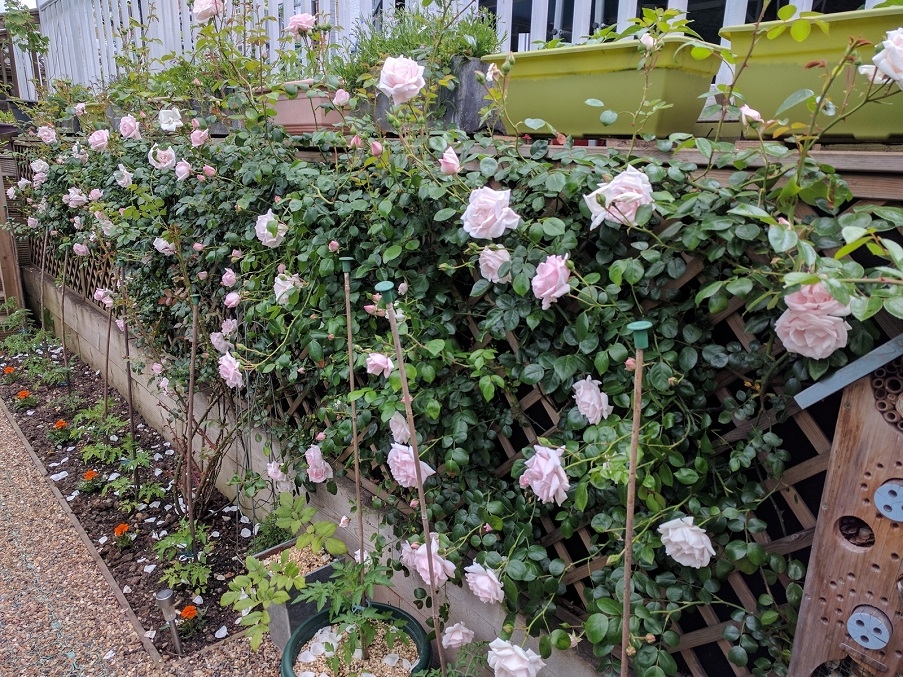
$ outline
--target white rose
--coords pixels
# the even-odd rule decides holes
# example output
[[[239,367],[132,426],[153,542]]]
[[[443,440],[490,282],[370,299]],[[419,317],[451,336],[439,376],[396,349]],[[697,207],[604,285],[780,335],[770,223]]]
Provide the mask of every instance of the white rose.
[[[425,81],[423,77],[424,68],[415,61],[404,56],[398,57],[387,57],[382,69],[377,87],[382,92],[393,99],[394,105],[400,105],[414,98],[425,85]]]
[[[848,333],[851,327],[840,317],[810,311],[787,309],[775,323],[775,331],[785,348],[790,352],[816,359],[826,359],[837,350],[847,345]]]
[[[273,289],[276,299],[276,303],[280,305],[287,305],[289,298],[289,294],[293,288],[299,287],[301,282],[300,278],[296,275],[289,276],[288,274],[282,273],[275,277]]]
[[[270,248],[276,248],[283,240],[285,235],[288,231],[288,226],[278,221],[274,215],[271,208],[267,213],[258,216],[255,227],[255,232],[258,239],[261,243]]]
[[[598,424],[603,418],[607,419],[614,409],[609,403],[608,396],[599,389],[601,382],[588,376],[583,380],[578,380],[573,386],[575,399],[579,412],[593,425]]]
[[[183,124],[179,110],[176,107],[171,109],[164,109],[159,112],[158,118],[160,126],[164,131],[173,132],[177,130],[177,128],[183,126]]]
[[[33,172],[38,173],[47,173],[49,170],[49,165],[45,160],[41,159],[36,159],[29,164]]]
[[[173,245],[162,237],[158,237],[153,241],[153,245],[156,250],[162,254],[167,255],[171,255],[175,253],[175,249]]]
[[[708,565],[711,557],[715,555],[711,541],[705,531],[693,524],[693,517],[675,518],[657,527],[666,550],[666,554],[682,565],[692,567],[697,569]]]
[[[520,218],[509,206],[510,190],[496,190],[486,187],[482,187],[471,192],[467,209],[462,216],[463,228],[471,237],[485,239],[494,239],[504,234],[506,230],[515,229],[520,222]]]
[[[881,44],[883,49],[872,58],[875,65],[883,74],[897,82],[903,88],[903,28],[899,28],[887,33],[886,38]]]
[[[635,225],[636,214],[639,207],[646,204],[654,205],[652,197],[652,186],[646,174],[629,165],[626,170],[607,183],[600,183],[597,190],[583,197],[592,214],[590,230],[597,228],[605,219],[625,225]]]
[[[451,626],[446,627],[442,636],[442,646],[445,648],[458,648],[472,642],[474,638],[474,632],[466,627],[463,622],[458,622]]]
[[[396,411],[390,419],[389,424],[393,439],[397,443],[403,445],[408,443],[411,437],[411,433],[404,415]]]
[[[192,12],[196,20],[201,21],[206,21],[223,12],[223,4],[222,0],[196,0],[192,8]]]
[[[503,264],[510,262],[511,258],[509,253],[506,248],[501,245],[496,248],[492,247],[487,247],[482,250],[479,256],[479,264],[481,276],[486,279],[492,282],[501,283],[511,282],[511,275],[508,274],[503,277],[499,277],[499,270]]]
[[[521,647],[501,639],[497,639],[489,644],[488,663],[494,671],[495,677],[534,677],[545,664],[539,655],[529,649],[525,650]]]

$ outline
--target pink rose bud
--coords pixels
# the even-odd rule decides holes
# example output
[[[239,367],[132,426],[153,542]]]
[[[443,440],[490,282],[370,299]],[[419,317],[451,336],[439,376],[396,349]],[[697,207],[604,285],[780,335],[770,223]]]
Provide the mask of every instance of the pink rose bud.
[[[316,441],[321,441],[325,440],[326,436],[324,432],[321,432],[316,435]]]
[[[381,143],[377,141],[370,141],[370,154],[377,157],[381,155],[383,151],[383,147]]]
[[[193,129],[198,129],[200,126],[200,124],[196,117],[191,120],[191,125]],[[199,84],[198,80],[196,79],[194,80],[195,84]]]
[[[234,249],[231,254],[231,258],[233,262],[243,257],[243,252],[239,249]]]
[[[365,306],[364,304],[364,309],[368,314],[373,315],[376,313],[376,306],[373,304],[366,304]]]
[[[204,247],[203,243],[195,242],[192,246],[192,247],[196,252],[200,252],[203,251]]]
[[[216,175],[216,169],[210,166],[205,164],[202,169],[203,172],[206,177],[211,178]]]
[[[119,210],[120,215],[124,215],[125,211],[126,211],[124,207],[121,207]]]
[[[406,282],[402,282],[398,287],[398,291],[399,295],[404,295],[407,293],[408,289],[409,288],[407,283]]]
[[[362,147],[363,143],[362,139],[358,135],[354,135],[354,137],[350,140],[349,144],[351,148],[358,149]]]
[[[208,272],[206,271],[200,271],[197,276],[199,280],[206,280],[208,276]]]
[[[286,268],[285,264],[280,263],[277,267],[277,272],[280,274],[284,274],[286,270]]]
[[[631,357],[626,359],[624,364],[626,369],[629,371],[634,371],[636,368],[636,360]]]
[[[483,530],[486,534],[487,533],[491,532],[493,530],[490,524],[486,523],[485,525],[484,523]]]
[[[202,84],[198,78],[194,78],[193,83],[196,86],[202,86]],[[193,120],[193,123],[197,122],[195,121],[197,120]]]
[[[372,299],[375,303],[379,303],[382,297],[380,293],[376,293],[372,295]]]
[[[199,182],[204,182],[206,181],[206,177],[202,174],[198,174],[197,173],[196,178]]]
[[[418,508],[420,503],[418,499],[412,499],[409,505],[413,509]]]
[[[337,241],[333,240],[329,242],[328,247],[329,251],[334,252],[335,252],[339,251],[340,247],[339,243]]]
[[[340,518],[339,527],[342,528],[347,528],[350,522],[350,519],[346,516],[343,515],[341,519]]]

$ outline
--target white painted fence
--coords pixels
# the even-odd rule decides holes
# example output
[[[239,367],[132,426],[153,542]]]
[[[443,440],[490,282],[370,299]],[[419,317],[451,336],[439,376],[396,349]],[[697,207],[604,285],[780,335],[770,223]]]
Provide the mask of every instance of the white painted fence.
[[[143,38],[149,41],[151,57],[157,59],[168,53],[182,54],[191,50],[194,44],[196,27],[190,12],[191,0],[40,0],[39,5],[41,29],[51,40],[46,67],[48,78],[64,78],[87,85],[109,82],[117,73],[114,57],[122,48],[120,34],[125,33],[128,40],[139,44]],[[504,50],[526,51],[553,35],[561,35],[577,43],[613,16],[620,29],[626,27],[630,18],[639,15],[640,0],[453,0],[461,10],[487,5],[496,15]],[[357,21],[381,11],[390,11],[396,0],[254,0],[262,16],[275,17],[266,25],[272,44],[276,44],[288,17],[299,12],[323,12],[347,34]],[[746,23],[751,0],[713,0],[707,3],[688,0],[668,0],[669,7],[687,11],[690,19],[705,20],[710,24],[719,18],[718,26]],[[129,28],[131,20],[146,24],[153,3],[158,20],[150,24],[148,35],[144,37]],[[819,11],[836,11],[835,0],[817,0]],[[790,0],[802,12],[813,8],[813,0]],[[421,0],[403,0],[409,6],[419,5]],[[881,0],[865,0],[865,6],[870,7]],[[725,69],[718,80],[729,76]]]

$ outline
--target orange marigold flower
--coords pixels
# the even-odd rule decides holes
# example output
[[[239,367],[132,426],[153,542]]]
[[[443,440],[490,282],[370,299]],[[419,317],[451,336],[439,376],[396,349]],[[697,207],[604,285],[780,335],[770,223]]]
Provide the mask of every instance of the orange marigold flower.
[[[69,425],[68,424],[65,420],[61,419],[54,424],[54,426],[56,430],[60,430],[65,428]]]
[[[9,375],[14,373],[16,369],[12,366],[8,366],[4,368],[3,372],[5,375]]]
[[[197,615],[197,610],[196,606],[192,605],[188,605],[181,610],[180,614],[183,619],[189,620],[195,618]]]
[[[22,390],[17,393],[16,398],[22,400],[23,400],[27,398],[31,395],[30,391],[26,390]]]
[[[114,533],[115,537],[120,538],[128,531],[129,527],[128,523],[123,523],[115,526]]]
[[[93,480],[97,477],[99,473],[93,470],[89,470],[84,473],[83,478],[84,480],[89,482]]]

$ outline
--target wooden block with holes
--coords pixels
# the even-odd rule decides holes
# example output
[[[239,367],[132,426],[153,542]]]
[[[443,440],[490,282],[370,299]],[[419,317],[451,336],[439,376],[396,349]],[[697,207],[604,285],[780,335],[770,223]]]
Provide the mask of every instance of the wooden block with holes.
[[[903,567],[903,412],[903,359],[899,358],[845,388],[826,480],[795,637],[790,675],[808,677],[826,664],[849,657],[870,674],[897,675],[903,668],[903,596],[900,583]]]

